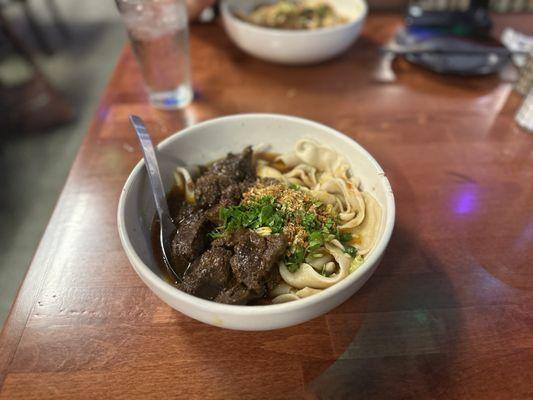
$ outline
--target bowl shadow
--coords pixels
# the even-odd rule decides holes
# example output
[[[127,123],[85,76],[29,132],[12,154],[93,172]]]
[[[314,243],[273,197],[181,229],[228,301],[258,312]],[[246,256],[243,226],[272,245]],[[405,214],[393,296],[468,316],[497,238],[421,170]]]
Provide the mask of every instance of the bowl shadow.
[[[458,328],[461,324],[461,315],[458,310],[453,288],[440,261],[424,247],[415,234],[400,226],[395,229],[389,247],[377,272],[357,294],[326,316],[335,360],[303,364],[306,393],[309,398],[332,399],[372,398],[432,398],[442,395],[449,387],[453,361],[457,350]]]

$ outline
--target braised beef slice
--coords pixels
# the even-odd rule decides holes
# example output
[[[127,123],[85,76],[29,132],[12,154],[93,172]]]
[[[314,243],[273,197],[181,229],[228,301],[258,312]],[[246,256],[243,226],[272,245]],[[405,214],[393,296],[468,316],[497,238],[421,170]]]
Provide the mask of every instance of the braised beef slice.
[[[246,288],[250,289],[249,300],[254,298],[263,296],[267,289],[271,288],[270,281],[272,279],[278,281],[279,272],[277,267],[279,259],[285,252],[288,245],[287,238],[283,235],[272,235],[263,237],[252,231],[244,229],[227,232],[224,237],[216,239],[212,243],[213,248],[219,247],[233,251],[234,256],[231,259],[232,274],[237,282],[243,284]],[[243,291],[238,291],[239,295]],[[234,289],[230,294],[236,290]]]
[[[251,300],[259,297],[258,295],[241,283],[235,283],[228,288],[223,290],[215,297],[214,301],[217,302],[227,304],[242,305],[246,304]]]
[[[233,250],[234,246],[238,243],[240,237],[244,234],[246,234],[246,229],[235,230],[226,232],[224,236],[220,238],[213,240],[212,245],[214,247],[222,247],[228,249]]]
[[[212,164],[208,172],[216,175],[229,177],[240,183],[245,180],[255,178],[255,169],[253,165],[253,152],[250,146],[248,146],[239,154],[233,154],[229,153],[226,158],[219,160]]]
[[[276,266],[272,271],[270,278],[267,282],[266,285],[266,292],[269,293],[281,283],[283,282],[283,280],[279,271],[279,267]]]
[[[176,218],[176,223],[180,224],[185,220],[189,218],[194,214],[195,214],[197,210],[195,206],[188,203],[187,202],[183,202],[182,206],[180,208]]]
[[[242,182],[237,183],[233,183],[224,188],[221,193],[220,201],[220,205],[225,207],[233,205],[237,205],[241,201],[242,197],[243,191],[245,191],[248,185],[247,185]]]
[[[230,277],[230,259],[232,255],[231,251],[219,247],[210,249],[203,253],[201,257],[196,260],[190,267],[182,283],[180,283],[179,288],[187,293],[208,299],[214,299],[226,286]]]
[[[220,199],[223,189],[227,187],[235,181],[225,176],[220,176],[208,173],[198,178],[195,184],[195,199],[198,206],[205,209],[217,205]]]
[[[234,255],[230,262],[233,274],[237,280],[242,283],[247,287],[262,295],[266,290],[265,285],[277,265],[278,260],[284,253],[287,247],[287,241],[285,237],[281,235],[272,235],[264,237],[248,230],[240,236],[237,243],[234,248]]]
[[[246,182],[233,183],[223,189],[221,192],[218,204],[210,208],[206,212],[206,216],[210,221],[216,225],[220,225],[222,221],[219,217],[219,210],[223,207],[227,207],[239,204],[242,199],[242,194],[248,190],[253,181],[244,181]]]
[[[213,228],[213,225],[208,221],[203,212],[191,208],[191,206],[187,206],[183,212],[180,212],[182,219],[178,222],[177,230],[171,245],[171,252],[174,263],[180,265],[184,261],[191,262],[201,254],[206,249],[209,239],[207,235]]]
[[[263,237],[252,231],[244,229],[227,232],[225,237],[214,240],[211,244],[211,248],[192,264],[184,278],[184,282],[179,286],[182,290],[203,298],[211,299],[217,302],[229,304],[246,304],[250,301],[261,297],[279,281],[278,261],[286,251],[288,243],[284,235],[272,235]]]
[[[195,183],[195,199],[198,206],[204,209],[212,208],[220,203],[225,203],[236,204],[241,199],[243,187],[239,183],[246,182],[252,182],[255,178],[255,169],[252,160],[252,152],[251,147],[246,147],[241,154],[235,155],[230,153],[227,157],[214,163]]]

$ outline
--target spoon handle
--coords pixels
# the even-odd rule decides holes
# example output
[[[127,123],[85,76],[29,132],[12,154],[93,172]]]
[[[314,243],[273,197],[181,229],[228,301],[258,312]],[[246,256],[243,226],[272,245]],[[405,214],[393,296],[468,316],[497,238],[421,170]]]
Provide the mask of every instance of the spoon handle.
[[[140,142],[150,183],[153,191],[156,208],[160,221],[165,221],[170,219],[170,215],[166,199],[166,196],[153,144],[150,136],[141,118],[135,115],[131,115],[129,119],[135,130],[138,138]]]

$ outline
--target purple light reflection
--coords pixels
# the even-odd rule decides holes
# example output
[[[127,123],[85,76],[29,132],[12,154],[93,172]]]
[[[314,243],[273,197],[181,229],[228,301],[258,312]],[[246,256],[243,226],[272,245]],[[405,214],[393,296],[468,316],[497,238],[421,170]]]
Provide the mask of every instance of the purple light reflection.
[[[470,183],[459,185],[457,190],[453,192],[451,201],[453,211],[457,214],[469,214],[473,212],[477,208],[478,196],[478,185]]]
[[[108,114],[109,112],[109,107],[105,102],[97,111],[97,116],[99,120],[104,120]]]

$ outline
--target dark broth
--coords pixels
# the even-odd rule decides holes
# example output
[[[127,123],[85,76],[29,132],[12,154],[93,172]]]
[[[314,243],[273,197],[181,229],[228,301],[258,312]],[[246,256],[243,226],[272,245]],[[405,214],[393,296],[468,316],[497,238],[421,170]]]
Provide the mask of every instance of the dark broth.
[[[161,274],[168,283],[175,284],[175,278],[171,276],[165,265],[159,239],[160,223],[157,213],[152,220],[151,229],[151,245],[153,250],[153,254],[156,261],[161,272]],[[184,194],[175,184],[167,195],[167,201],[171,218],[175,221],[184,202]],[[178,273],[184,272],[187,266],[175,266]]]

